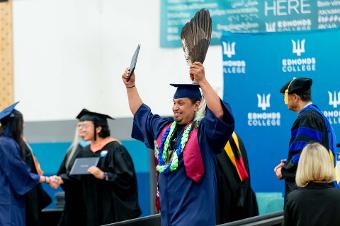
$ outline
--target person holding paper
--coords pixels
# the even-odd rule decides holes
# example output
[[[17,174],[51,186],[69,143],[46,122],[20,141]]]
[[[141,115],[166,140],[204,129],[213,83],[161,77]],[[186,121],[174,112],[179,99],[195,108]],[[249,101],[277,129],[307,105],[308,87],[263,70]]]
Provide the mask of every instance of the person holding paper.
[[[104,114],[98,113],[83,109],[76,118],[79,120],[78,127],[83,139],[92,142],[76,154],[75,159],[88,158],[99,158],[98,166],[91,166],[88,170],[88,174],[76,175],[80,182],[80,192],[83,198],[84,218],[86,226],[97,226],[138,217],[141,213],[138,202],[137,183],[135,169],[131,158],[125,147],[116,139],[110,137],[110,132],[107,119],[113,119],[109,116]],[[71,171],[79,172],[79,169],[71,169]],[[61,183],[66,183],[62,180]]]
[[[56,188],[58,185],[56,176],[47,177],[38,174],[32,173],[28,166],[23,159],[25,155],[25,144],[23,138],[23,124],[24,122],[22,113],[15,109],[18,102],[8,107],[1,112],[0,113],[0,161],[1,159],[0,169],[0,226],[21,226],[25,225],[25,206],[30,204],[25,202],[26,194],[39,183],[45,182],[49,184],[51,188]]]
[[[81,188],[80,178],[76,176],[71,176],[70,172],[75,161],[76,156],[83,151],[86,146],[91,143],[83,140],[83,131],[78,123],[73,141],[61,164],[59,169],[56,175],[60,176],[63,182],[61,186],[64,191],[65,197],[65,201],[64,210],[59,223],[59,226],[81,226],[86,225],[85,220],[82,216],[84,212],[84,203]]]
[[[234,119],[228,105],[221,100],[206,79],[203,64],[195,61],[190,67],[190,76],[198,84],[170,84],[177,88],[173,98],[173,117],[162,117],[152,113],[150,108],[144,104],[138,92],[135,82],[135,73],[131,74],[128,68],[122,75],[122,79],[126,88],[130,109],[134,117],[132,133],[132,137],[145,143],[148,148],[154,149],[158,160],[156,168],[159,173],[158,181],[160,196],[161,220],[162,226],[186,226],[190,225],[195,226],[216,226],[215,209],[215,200],[217,195],[216,180],[216,154],[221,151],[229,139],[234,129]],[[202,99],[200,87],[203,93],[207,107],[204,117],[197,114]],[[155,148],[153,140],[157,140]]]

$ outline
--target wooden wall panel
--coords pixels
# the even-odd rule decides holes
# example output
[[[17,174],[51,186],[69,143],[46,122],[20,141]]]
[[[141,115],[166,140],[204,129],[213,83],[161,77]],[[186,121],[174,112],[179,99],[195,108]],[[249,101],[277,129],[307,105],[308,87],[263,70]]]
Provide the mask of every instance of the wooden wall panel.
[[[12,1],[10,0],[5,2],[0,2],[0,109],[2,109],[10,104],[14,101],[14,90],[13,67],[13,54],[12,17]]]

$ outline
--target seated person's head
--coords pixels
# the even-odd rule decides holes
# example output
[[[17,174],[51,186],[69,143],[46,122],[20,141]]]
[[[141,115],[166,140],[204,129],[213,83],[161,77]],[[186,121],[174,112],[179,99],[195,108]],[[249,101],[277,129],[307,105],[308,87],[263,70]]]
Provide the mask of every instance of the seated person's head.
[[[305,187],[308,183],[312,182],[319,183],[329,183],[335,180],[335,174],[332,160],[326,148],[319,143],[312,143],[307,145],[306,145],[302,151],[298,164],[296,176],[296,183],[298,187]]]

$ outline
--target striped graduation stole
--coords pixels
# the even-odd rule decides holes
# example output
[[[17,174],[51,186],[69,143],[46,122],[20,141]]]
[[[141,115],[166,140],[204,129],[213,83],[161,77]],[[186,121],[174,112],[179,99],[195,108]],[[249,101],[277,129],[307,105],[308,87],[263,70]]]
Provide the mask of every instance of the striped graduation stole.
[[[240,150],[238,138],[235,132],[233,132],[231,137],[225,146],[224,149],[227,155],[231,161],[237,172],[239,176],[240,181],[242,182],[248,179],[249,177],[249,175],[245,167],[243,158]],[[235,145],[232,145],[237,147],[233,149],[231,144],[232,141],[234,144]]]

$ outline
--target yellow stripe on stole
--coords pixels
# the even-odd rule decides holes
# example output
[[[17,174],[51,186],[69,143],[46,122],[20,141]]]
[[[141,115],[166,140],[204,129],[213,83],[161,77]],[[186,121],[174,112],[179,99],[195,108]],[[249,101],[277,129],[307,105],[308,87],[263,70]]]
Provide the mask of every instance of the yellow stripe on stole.
[[[228,140],[227,144],[226,144],[224,149],[226,153],[229,157],[232,163],[237,171],[238,174],[241,179],[241,176],[237,167],[234,154],[231,147],[230,143]],[[233,138],[238,149],[239,150],[240,150],[239,147],[239,142],[236,134],[235,133],[234,131],[232,134],[232,138]]]

